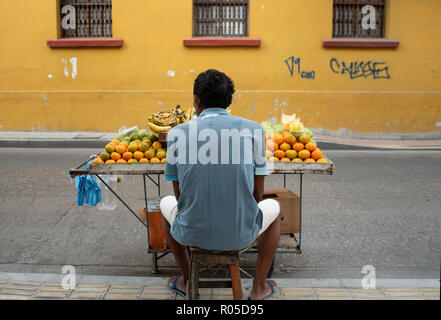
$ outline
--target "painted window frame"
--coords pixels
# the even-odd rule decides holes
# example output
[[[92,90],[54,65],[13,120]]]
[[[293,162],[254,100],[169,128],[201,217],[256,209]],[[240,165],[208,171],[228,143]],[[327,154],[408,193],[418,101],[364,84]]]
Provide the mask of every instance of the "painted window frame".
[[[216,36],[211,35],[209,36],[200,35],[195,32],[196,24],[196,6],[197,2],[202,2],[202,0],[192,0],[192,38],[188,38],[183,40],[183,45],[186,47],[260,47],[261,43],[261,39],[257,38],[253,38],[249,37],[250,29],[250,6],[251,0],[246,0],[246,33],[241,36],[228,36],[224,35]],[[220,3],[225,0],[219,0]],[[208,4],[213,1],[207,1]]]
[[[341,0],[332,0],[332,38],[324,39],[322,41],[322,46],[327,48],[331,48],[335,47],[340,48],[397,48],[401,42],[399,40],[391,39],[386,38],[388,27],[388,17],[390,13],[388,0],[384,0],[383,7],[383,11],[381,24],[382,26],[382,34],[378,37],[335,37],[335,11],[336,5],[345,3]],[[370,4],[368,0],[365,5]]]
[[[57,16],[57,39],[49,40],[47,42],[48,47],[53,48],[80,48],[84,47],[89,48],[122,47],[124,42],[122,38],[113,38],[113,26],[114,22],[113,15],[113,4],[111,0],[110,3],[112,9],[111,14],[112,32],[111,30],[112,36],[110,37],[95,37],[63,37],[63,34],[61,24],[62,19],[61,4],[61,0],[56,0]]]

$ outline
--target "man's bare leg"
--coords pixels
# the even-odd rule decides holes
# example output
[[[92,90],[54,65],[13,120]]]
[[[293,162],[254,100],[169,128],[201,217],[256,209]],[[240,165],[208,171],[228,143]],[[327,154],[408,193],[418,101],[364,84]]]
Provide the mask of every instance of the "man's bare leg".
[[[271,293],[271,289],[266,282],[269,281],[276,288],[276,284],[274,281],[265,279],[268,273],[274,257],[275,251],[278,246],[280,235],[280,223],[281,219],[280,214],[276,219],[258,238],[258,252],[256,272],[256,276],[253,282],[253,287],[250,295],[250,299],[255,300],[262,300]]]
[[[163,230],[166,238],[167,243],[183,275],[178,279],[177,284],[177,288],[184,293],[186,292],[186,285],[189,275],[189,266],[190,262],[189,257],[186,246],[184,246],[179,243],[171,236],[170,229],[170,225],[166,219],[162,217]],[[173,282],[177,277],[172,277],[168,279],[169,287],[173,287]]]

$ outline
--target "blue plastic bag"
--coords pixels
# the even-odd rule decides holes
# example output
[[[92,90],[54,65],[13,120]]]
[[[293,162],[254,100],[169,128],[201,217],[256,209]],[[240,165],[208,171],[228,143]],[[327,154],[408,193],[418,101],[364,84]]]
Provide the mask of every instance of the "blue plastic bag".
[[[99,186],[92,175],[90,174],[86,176],[79,176],[75,177],[75,181],[77,190],[77,205],[81,207],[84,203],[92,206],[96,206],[102,199],[101,190]],[[88,170],[89,166],[88,168],[87,163],[82,169]]]

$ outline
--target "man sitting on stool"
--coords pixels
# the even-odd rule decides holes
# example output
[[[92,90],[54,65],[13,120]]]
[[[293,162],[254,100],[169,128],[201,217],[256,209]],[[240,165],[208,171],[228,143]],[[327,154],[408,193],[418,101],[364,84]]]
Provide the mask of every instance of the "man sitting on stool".
[[[264,189],[264,177],[269,174],[266,161],[264,130],[260,124],[240,117],[231,116],[226,108],[230,106],[234,92],[234,84],[228,76],[216,70],[210,69],[200,74],[196,79],[194,85],[194,102],[197,118],[174,128],[169,131],[165,180],[173,182],[174,196],[163,197],[160,206],[163,217],[163,227],[167,242],[182,273],[181,277],[171,277],[168,281],[168,285],[171,290],[185,297],[186,285],[189,275],[189,257],[186,246],[192,246],[208,250],[231,251],[247,248],[257,239],[258,252],[256,273],[249,299],[257,300],[268,299],[276,290],[276,282],[266,279],[279,241],[280,233],[280,210],[279,203],[272,199],[262,200]]]

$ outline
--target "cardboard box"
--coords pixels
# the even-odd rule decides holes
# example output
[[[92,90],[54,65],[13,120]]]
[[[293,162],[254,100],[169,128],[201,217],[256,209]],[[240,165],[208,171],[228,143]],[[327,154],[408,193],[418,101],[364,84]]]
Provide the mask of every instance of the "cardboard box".
[[[263,199],[273,199],[278,201],[280,205],[281,213],[282,217],[281,224],[281,234],[300,233],[300,200],[298,196],[288,189],[274,189],[272,190],[265,190],[264,192]]]

